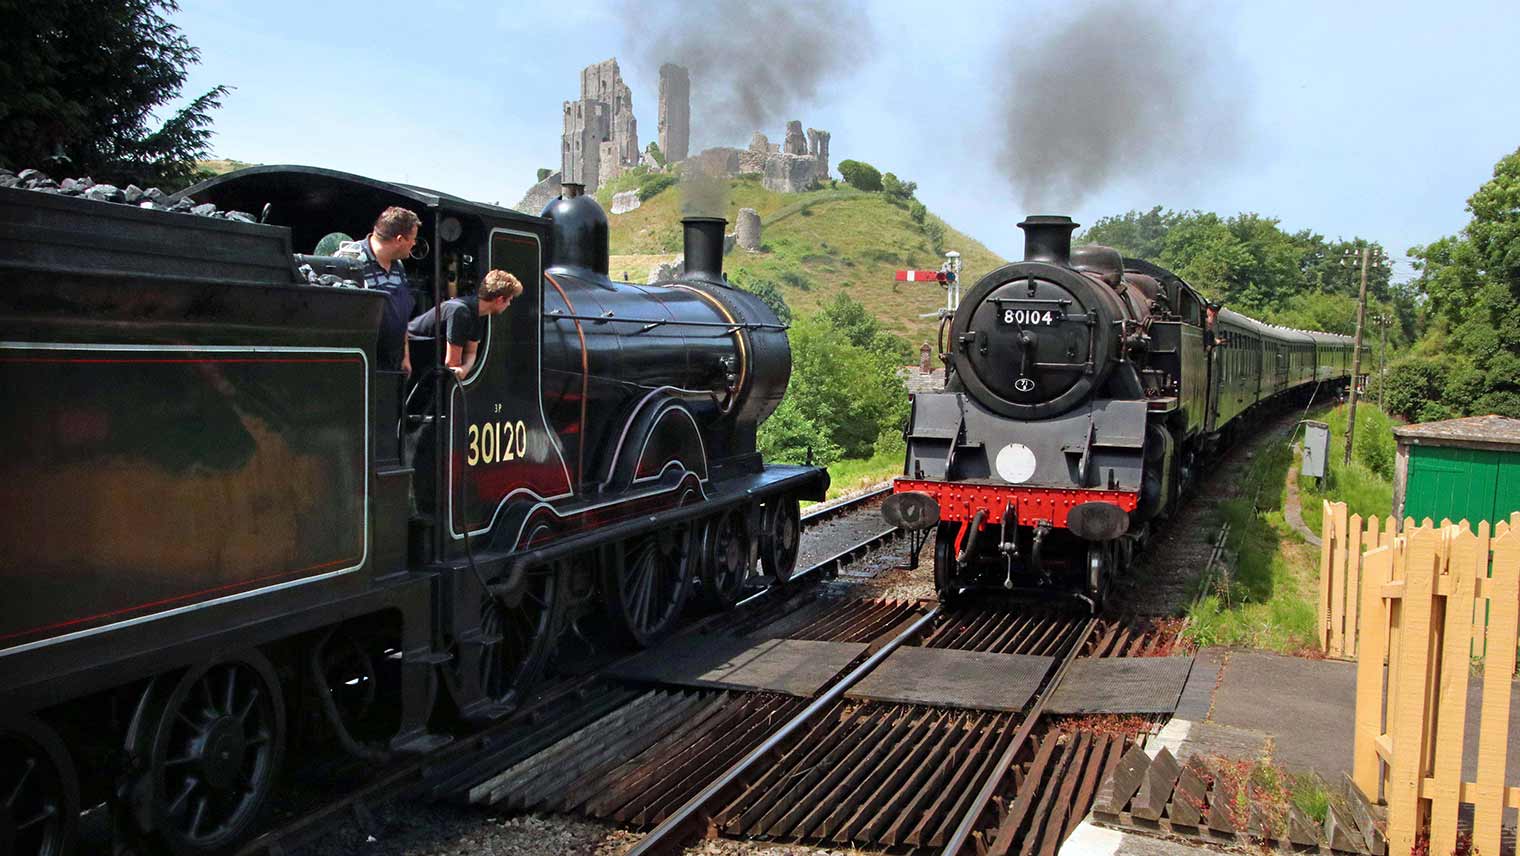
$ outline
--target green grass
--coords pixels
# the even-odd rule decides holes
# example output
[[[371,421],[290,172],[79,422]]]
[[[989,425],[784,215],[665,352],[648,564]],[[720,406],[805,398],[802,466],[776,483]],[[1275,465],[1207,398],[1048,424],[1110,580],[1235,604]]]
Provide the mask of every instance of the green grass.
[[[903,449],[899,443],[895,448],[879,450],[869,459],[849,459],[837,461],[828,467],[831,482],[826,499],[833,499],[846,493],[879,484],[901,474],[903,465]]]
[[[888,331],[904,337],[913,345],[936,338],[938,320],[917,317],[944,306],[945,292],[934,283],[897,283],[893,273],[900,268],[937,269],[944,259],[934,249],[922,226],[913,222],[906,209],[892,204],[883,194],[864,192],[842,185],[792,195],[765,190],[757,176],[742,176],[729,180],[729,197],[724,215],[733,229],[739,208],[754,208],[762,218],[762,252],[752,253],[736,250],[724,259],[725,270],[738,282],[764,278],[776,284],[795,313],[808,316],[830,302],[842,289],[866,306]],[[611,253],[618,255],[674,254],[681,251],[681,192],[678,186],[657,193],[632,212],[611,216]],[[1005,261],[980,243],[945,225],[944,248],[962,252],[964,288]],[[637,185],[621,178],[602,190],[631,188]],[[941,222],[930,213],[927,220]]]
[[[1330,436],[1327,475],[1322,485],[1316,486],[1312,478],[1300,477],[1300,488],[1305,524],[1315,532],[1322,532],[1322,500],[1347,502],[1348,514],[1383,517],[1392,513],[1394,440],[1392,419],[1371,403],[1364,400],[1358,402],[1357,421],[1352,460],[1349,465],[1344,463],[1345,433],[1349,407],[1342,405],[1314,417],[1329,424]]]
[[[1187,611],[1189,621],[1186,633],[1196,644],[1242,646],[1294,653],[1313,647],[1316,639],[1317,556],[1287,524],[1282,512],[1288,466],[1296,464],[1296,458],[1285,444],[1274,439],[1258,451],[1244,477],[1241,496],[1221,503],[1213,526],[1227,519],[1230,523],[1226,559],[1235,558],[1227,575],[1216,575],[1208,590]]]

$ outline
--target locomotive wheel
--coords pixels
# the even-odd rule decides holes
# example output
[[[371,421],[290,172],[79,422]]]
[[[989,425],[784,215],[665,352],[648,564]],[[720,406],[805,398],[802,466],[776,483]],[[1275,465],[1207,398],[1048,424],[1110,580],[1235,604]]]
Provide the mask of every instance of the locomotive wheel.
[[[240,840],[260,813],[272,789],[280,763],[285,737],[284,704],[280,685],[272,664],[258,651],[248,651],[229,659],[194,667],[182,675],[172,691],[152,711],[136,748],[147,767],[134,790],[136,822],[142,831],[176,854],[201,854],[219,852]]]
[[[710,520],[704,531],[701,568],[702,598],[709,607],[720,611],[732,608],[738,601],[753,563],[752,540],[747,519],[741,511],[734,510]]]
[[[794,572],[799,552],[800,540],[800,510],[798,501],[794,497],[786,496],[768,501],[759,545],[761,562],[765,573],[773,577],[777,583],[787,583]]]
[[[955,538],[959,527],[954,524],[940,524],[936,530],[934,550],[934,583],[940,603],[950,607],[957,603],[961,598],[960,588],[955,569]]]
[[[1086,592],[1096,605],[1100,605],[1113,574],[1116,549],[1112,542],[1093,542],[1088,545],[1086,560]]]
[[[648,647],[661,640],[675,628],[692,587],[693,575],[693,536],[689,526],[675,526],[640,537],[625,544],[622,560],[607,563],[604,589],[613,621],[627,639],[639,647]]]
[[[482,604],[481,630],[484,637],[495,641],[487,643],[480,660],[480,685],[483,693],[498,703],[507,704],[515,703],[524,691],[540,678],[549,660],[561,628],[565,600],[560,565],[554,564],[527,571],[520,590],[501,596],[486,595]]]
[[[0,718],[0,854],[20,856],[53,856],[71,852],[77,831],[79,812],[79,787],[75,767],[64,744],[52,729],[30,716],[10,717]]]

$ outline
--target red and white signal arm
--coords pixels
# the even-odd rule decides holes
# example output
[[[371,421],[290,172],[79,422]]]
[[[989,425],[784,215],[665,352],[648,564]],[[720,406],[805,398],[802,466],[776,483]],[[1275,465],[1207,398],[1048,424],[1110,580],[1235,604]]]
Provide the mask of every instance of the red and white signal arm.
[[[928,282],[932,281],[943,283],[952,275],[944,271],[910,270],[896,270],[895,275],[896,281],[917,282]]]

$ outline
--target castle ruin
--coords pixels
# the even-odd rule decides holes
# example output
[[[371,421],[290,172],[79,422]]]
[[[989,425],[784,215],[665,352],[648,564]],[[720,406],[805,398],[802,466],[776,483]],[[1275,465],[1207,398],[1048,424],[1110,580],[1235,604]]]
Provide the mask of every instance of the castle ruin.
[[[658,116],[658,146],[668,164],[685,160],[688,156],[690,136],[690,80],[688,70],[684,67],[672,64],[663,64],[659,71]]]
[[[623,81],[616,59],[611,59],[582,69],[580,99],[564,103],[564,130],[562,138],[562,181],[584,184],[587,192],[592,192],[604,182],[609,181],[640,162],[641,153],[637,137],[637,127],[632,106],[631,92]]]

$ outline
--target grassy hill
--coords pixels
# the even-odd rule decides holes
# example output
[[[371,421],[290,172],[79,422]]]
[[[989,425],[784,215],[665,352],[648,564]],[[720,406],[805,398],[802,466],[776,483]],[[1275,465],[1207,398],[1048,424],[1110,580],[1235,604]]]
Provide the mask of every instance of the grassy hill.
[[[912,221],[906,208],[893,205],[884,194],[859,191],[844,185],[798,194],[775,193],[763,188],[758,177],[746,176],[730,180],[730,198],[724,215],[733,227],[739,208],[755,208],[762,218],[762,252],[752,253],[736,249],[725,258],[725,271],[739,283],[765,278],[780,287],[793,311],[808,315],[843,291],[864,305],[891,331],[915,343],[935,340],[937,320],[916,317],[944,306],[944,291],[934,283],[895,283],[894,271],[901,268],[937,269],[943,260],[934,250],[924,227]],[[681,251],[680,192],[673,187],[657,193],[632,212],[611,216],[611,275],[644,282],[653,263],[670,259]],[[925,219],[944,225],[944,248],[962,253],[964,286],[1005,262],[985,246],[930,215]],[[636,179],[624,187],[616,182],[597,191],[598,198],[609,207],[611,193],[636,186]]]

